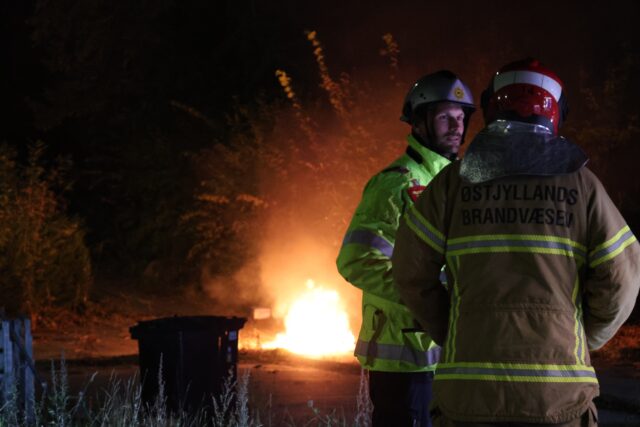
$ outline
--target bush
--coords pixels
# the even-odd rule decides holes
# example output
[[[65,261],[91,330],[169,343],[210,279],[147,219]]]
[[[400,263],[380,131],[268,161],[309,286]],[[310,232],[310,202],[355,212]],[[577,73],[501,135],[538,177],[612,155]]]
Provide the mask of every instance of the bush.
[[[318,258],[314,262],[323,272],[335,272],[333,262],[321,263],[319,249],[330,258],[336,253],[367,179],[400,155],[405,147],[404,137],[408,130],[397,118],[403,89],[398,89],[396,47],[390,34],[383,38],[387,46],[383,56],[389,56],[392,64],[390,75],[358,77],[342,72],[336,78],[331,75],[317,32],[309,31],[307,37],[317,64],[322,99],[299,96],[295,91],[295,81],[283,70],[274,70],[275,77],[283,89],[285,99],[268,102],[260,99],[251,105],[238,105],[227,121],[230,137],[218,139],[212,147],[193,155],[199,185],[195,189],[196,206],[183,217],[192,228],[196,241],[191,250],[191,259],[203,269],[203,283],[210,277],[239,275],[243,268],[251,271],[247,285],[235,289],[255,289],[256,281],[265,282],[265,256],[286,256],[303,264],[302,258]],[[259,299],[264,293],[252,291],[247,305],[270,304]],[[314,251],[298,242],[306,238],[321,248]]]
[[[42,141],[29,145],[26,161],[19,161],[16,150],[6,144],[0,145],[0,297],[8,315],[29,314],[37,318],[39,312],[47,306],[55,305],[79,308],[83,306],[92,280],[90,257],[84,242],[84,231],[79,221],[71,218],[66,214],[64,201],[60,195],[69,187],[64,178],[65,164],[61,160],[51,167],[45,167],[44,157],[45,147]]]

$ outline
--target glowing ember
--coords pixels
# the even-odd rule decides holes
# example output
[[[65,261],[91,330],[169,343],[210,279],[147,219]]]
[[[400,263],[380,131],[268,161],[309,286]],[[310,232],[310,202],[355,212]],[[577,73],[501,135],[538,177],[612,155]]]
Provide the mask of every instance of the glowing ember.
[[[285,318],[285,326],[286,332],[278,334],[273,342],[265,344],[262,348],[283,348],[295,353],[310,356],[322,356],[349,353],[353,351],[355,339],[349,327],[347,314],[342,306],[337,292],[316,287],[312,280],[307,280],[307,291],[292,304]]]

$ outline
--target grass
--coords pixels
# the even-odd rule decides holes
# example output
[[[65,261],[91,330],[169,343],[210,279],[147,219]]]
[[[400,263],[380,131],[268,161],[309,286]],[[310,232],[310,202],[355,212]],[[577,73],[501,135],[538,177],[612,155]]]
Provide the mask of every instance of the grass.
[[[259,406],[253,404],[249,391],[250,376],[248,371],[241,374],[236,381],[232,372],[225,378],[220,395],[211,397],[210,404],[193,411],[171,411],[167,409],[167,399],[165,387],[160,379],[158,386],[158,394],[153,402],[145,402],[142,397],[142,387],[137,374],[125,380],[119,379],[113,372],[106,388],[93,393],[88,391],[98,373],[93,374],[77,394],[70,393],[65,362],[63,358],[57,366],[51,362],[51,377],[49,386],[39,391],[34,403],[35,411],[28,419],[22,409],[24,402],[20,402],[18,390],[14,389],[7,401],[0,403],[0,427],[54,426],[58,427],[87,426],[195,427],[200,426],[225,427],[322,426],[330,427],[341,426],[369,427],[371,406],[368,396],[368,383],[366,375],[362,370],[357,401],[357,414],[350,420],[342,409],[322,410],[314,406],[314,401],[308,401],[309,413],[305,420],[297,420],[286,410],[283,419],[276,421],[270,404]],[[257,401],[270,402],[270,397],[255,396]],[[162,378],[162,365],[160,367],[158,378]]]

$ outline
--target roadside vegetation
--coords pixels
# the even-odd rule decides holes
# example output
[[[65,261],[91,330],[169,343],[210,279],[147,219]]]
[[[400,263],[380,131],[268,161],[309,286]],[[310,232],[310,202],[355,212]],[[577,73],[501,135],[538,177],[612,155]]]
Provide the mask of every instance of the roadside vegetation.
[[[0,144],[0,306],[4,308],[4,315],[15,316],[20,313],[29,313],[35,324],[45,307],[56,306],[83,311],[93,278],[89,250],[85,242],[85,229],[81,219],[68,215],[65,197],[69,190],[68,169],[70,164],[64,159],[47,160],[45,144],[39,141],[28,145],[23,153],[6,144]]]
[[[33,405],[35,409],[30,416],[25,413],[17,392],[13,393],[8,401],[0,403],[0,427],[12,427],[53,426],[60,427],[111,426],[134,427],[276,427],[285,426],[370,427],[371,404],[368,398],[366,374],[362,370],[359,393],[356,399],[357,410],[355,415],[348,417],[340,407],[329,411],[315,408],[312,400],[308,402],[309,413],[304,419],[295,419],[289,414],[276,414],[268,404],[259,406],[255,405],[249,391],[250,376],[248,372],[241,373],[236,380],[231,373],[224,379],[220,395],[211,397],[201,408],[191,411],[171,411],[167,409],[167,398],[164,384],[160,381],[158,385],[158,393],[154,401],[145,403],[139,378],[135,376],[124,381],[112,375],[106,388],[95,393],[88,392],[95,374],[89,380],[82,390],[72,394],[69,388],[65,363],[62,359],[57,367],[51,363],[51,383],[44,389],[40,387],[40,393]],[[256,401],[266,401],[260,395]]]

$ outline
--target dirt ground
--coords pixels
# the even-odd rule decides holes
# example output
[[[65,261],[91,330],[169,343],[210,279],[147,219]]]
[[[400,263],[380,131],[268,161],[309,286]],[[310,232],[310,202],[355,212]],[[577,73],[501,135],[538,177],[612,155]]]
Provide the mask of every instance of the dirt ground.
[[[272,320],[262,321],[252,321],[250,310],[241,311],[216,304],[205,295],[195,289],[188,289],[182,292],[162,293],[139,291],[132,291],[132,287],[119,287],[103,285],[95,290],[85,312],[81,314],[60,310],[50,310],[41,317],[34,326],[33,335],[36,358],[42,360],[59,359],[61,355],[68,359],[108,358],[117,356],[137,354],[137,342],[131,339],[129,328],[140,321],[173,316],[192,316],[205,315],[246,317],[247,322],[240,332],[240,348],[255,349],[257,344],[272,339],[282,322]],[[640,372],[640,320],[623,326],[614,338],[602,349],[592,354],[595,363],[608,369],[619,369]]]
[[[340,425],[351,426],[358,412],[357,404],[363,378],[360,368],[352,359],[332,360],[311,360],[276,351],[261,352],[250,350],[239,354],[238,375],[249,374],[249,402],[254,417],[257,410],[264,426],[295,426],[328,425],[326,419],[338,420]],[[601,387],[601,395],[596,402],[599,413],[599,426],[604,427],[640,427],[640,379],[638,373],[619,368],[615,370],[597,368]],[[73,396],[83,389],[85,394],[100,399],[110,387],[114,379],[125,382],[133,380],[137,383],[139,375],[135,356],[102,359],[71,360],[67,362],[68,381]],[[47,364],[40,361],[39,366],[42,370],[44,379],[50,381]],[[95,375],[89,387],[85,389],[90,378]],[[623,376],[631,372],[635,377]]]
[[[129,328],[139,321],[168,316],[219,315],[245,315],[249,313],[224,313],[214,307],[211,301],[194,291],[178,295],[159,295],[152,298],[144,294],[136,295],[122,289],[101,291],[84,315],[52,310],[46,318],[39,320],[34,331],[34,352],[43,377],[47,379],[50,362],[63,356],[67,361],[71,392],[81,390],[93,373],[97,373],[91,388],[95,390],[105,389],[111,375],[127,381],[137,372],[137,342],[131,339]],[[261,421],[266,425],[304,425],[309,419],[330,416],[347,421],[347,426],[353,422],[361,379],[360,368],[351,356],[319,360],[308,359],[290,354],[280,350],[263,351],[255,349],[256,342],[272,337],[275,323],[249,320],[240,332],[239,342],[241,347],[238,359],[238,373],[249,372],[250,395],[255,408],[261,408]],[[628,417],[629,413],[640,413],[640,325],[625,325],[605,348],[593,354],[593,362],[603,385],[617,392],[607,394],[600,404],[606,417],[619,412]],[[602,423],[602,425],[640,425],[640,417],[629,423]],[[631,400],[622,401],[617,396],[631,394]]]
[[[313,420],[319,421],[330,417],[335,420],[344,420],[343,425],[352,425],[357,412],[357,399],[362,378],[360,368],[351,358],[340,360],[312,360],[300,358],[277,351],[257,352],[252,350],[241,352],[237,368],[239,377],[248,374],[249,405],[255,417],[257,411],[264,426],[306,425]],[[133,379],[136,385],[140,379],[136,356],[99,359],[67,360],[66,367],[69,388],[73,397],[81,391],[95,401],[104,398],[106,391],[110,390],[114,379],[124,383]],[[38,367],[44,380],[51,384],[50,362],[40,361]]]

